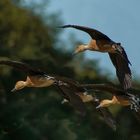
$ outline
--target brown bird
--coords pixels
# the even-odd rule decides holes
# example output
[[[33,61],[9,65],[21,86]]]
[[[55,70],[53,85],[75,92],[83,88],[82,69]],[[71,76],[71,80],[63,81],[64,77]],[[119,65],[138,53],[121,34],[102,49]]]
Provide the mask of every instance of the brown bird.
[[[47,87],[53,85],[57,86],[61,89],[63,89],[63,85],[65,88],[66,84],[67,83],[63,83],[63,81],[61,81],[57,78],[56,80],[56,77],[48,75],[48,74],[38,69],[36,69],[32,67],[27,64],[21,62],[15,61],[5,60],[1,60],[0,63],[0,65],[7,65],[19,70],[26,73],[27,75],[27,77],[25,81],[20,81],[16,82],[15,87],[11,90],[12,92],[23,89],[23,88],[28,87],[38,87],[36,88],[43,87]],[[81,114],[82,115],[84,116],[86,113],[84,104],[78,95],[74,94],[73,92],[70,94],[66,92],[63,95]]]
[[[85,104],[83,103],[89,102],[93,102],[95,108],[99,103],[99,101],[91,95],[88,95],[86,89],[82,87],[79,87],[80,84],[77,82],[68,78],[59,76],[51,76],[46,74],[46,73],[32,67],[24,63],[15,61],[5,60],[1,60],[0,63],[0,65],[7,65],[19,70],[20,70],[26,73],[27,75],[26,81],[18,81],[15,85],[14,89],[11,91],[13,92],[17,90],[23,89],[25,87],[47,87],[53,85],[60,89],[62,97],[64,98],[64,101],[68,101],[80,114],[81,116],[85,116],[86,114]],[[112,115],[108,110],[108,109],[101,108],[100,110],[99,108],[99,112],[109,126],[115,130],[116,128],[116,123]]]
[[[95,109],[97,105],[98,106],[100,102],[99,101],[96,97],[94,97],[91,95],[89,95],[86,88],[82,87],[81,86],[79,83],[79,82],[73,80],[65,77],[61,77],[57,76],[56,79],[58,78],[61,81],[63,81],[63,85],[62,83],[60,87],[59,85],[59,87],[62,92],[63,94],[64,92],[63,98],[64,96],[64,102],[69,102],[69,99],[67,99],[67,95],[65,98],[66,92],[70,97],[72,92],[73,94],[74,92],[74,94],[79,96],[83,103],[86,103],[91,102],[93,105]],[[115,120],[112,115],[107,108],[99,108],[98,112],[102,117],[107,124],[114,130],[116,130],[116,124]],[[74,99],[73,100],[74,102]],[[76,106],[76,103],[75,104]]]
[[[80,86],[83,87],[84,87],[88,89],[92,89],[102,91],[108,92],[112,94],[113,96],[111,100],[107,99],[102,100],[98,106],[96,108],[106,107],[110,106],[114,104],[119,104],[123,106],[131,106],[129,107],[133,110],[135,110],[135,112],[139,112],[140,114],[139,110],[140,112],[140,98],[136,95],[135,95],[131,93],[136,93],[136,90],[132,89],[127,92],[124,92],[126,91],[120,89],[117,87],[106,84],[84,84]]]
[[[88,33],[91,37],[92,38],[90,42],[86,45],[81,45],[77,47],[74,53],[75,54],[88,50],[92,51],[96,51],[105,53],[106,52],[108,53],[111,60],[116,69],[116,74],[121,85],[124,90],[130,89],[132,85],[131,75],[131,71],[129,67],[129,64],[131,64],[124,49],[121,45],[121,43],[117,43],[113,41],[107,36],[99,31],[94,29],[82,26],[74,25],[65,25],[63,26],[59,26],[62,28],[73,28],[84,31],[84,32]]]

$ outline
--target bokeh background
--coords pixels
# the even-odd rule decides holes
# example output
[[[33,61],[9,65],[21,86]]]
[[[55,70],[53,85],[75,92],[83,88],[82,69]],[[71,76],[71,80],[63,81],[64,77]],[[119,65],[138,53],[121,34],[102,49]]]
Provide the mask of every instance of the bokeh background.
[[[140,84],[139,77],[139,54],[138,44],[139,38],[138,31],[140,25],[138,17],[139,9],[139,2],[135,0],[133,1],[120,1],[110,0],[106,1],[96,0],[91,1],[77,0],[73,1],[41,0],[0,0],[0,60],[5,59],[16,60],[26,62],[47,72],[72,78],[82,83],[107,83],[112,82],[116,84],[119,83],[115,77],[115,70],[109,60],[107,55],[90,52],[80,54],[74,57],[71,55],[75,46],[81,42],[86,43],[88,42],[89,38],[86,34],[75,30],[64,30],[56,28],[58,25],[69,24],[78,24],[96,28],[105,33],[114,40],[122,43],[125,48],[132,63],[133,75],[138,76],[133,78],[133,84],[135,88],[139,88]],[[62,98],[59,94],[59,92],[55,87],[43,88],[27,88],[15,93],[10,92],[17,80],[26,79],[26,75],[7,66],[0,66],[0,136],[0,140],[54,140],[58,139],[63,140],[101,140],[105,139],[124,140],[140,140],[140,124],[137,120],[132,112],[127,107],[114,106],[109,108],[116,119],[117,123],[117,130],[113,131],[104,121],[96,111],[91,104],[87,104],[87,115],[84,120],[79,123],[79,116],[70,104],[61,104]]]

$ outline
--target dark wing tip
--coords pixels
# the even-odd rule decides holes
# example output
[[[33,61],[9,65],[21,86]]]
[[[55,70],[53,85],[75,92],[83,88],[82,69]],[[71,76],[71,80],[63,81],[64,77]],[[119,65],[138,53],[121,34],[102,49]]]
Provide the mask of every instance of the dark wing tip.
[[[87,33],[91,36],[91,38],[96,40],[99,39],[105,39],[109,41],[111,41],[111,40],[108,36],[101,32],[93,28],[86,27],[86,26],[72,25],[68,24],[70,25],[67,25],[59,26],[59,28],[73,28],[83,31]]]
[[[25,63],[19,61],[5,60],[0,60],[0,64],[5,65],[7,65],[19,70],[24,72],[30,75],[32,75],[41,74],[41,75],[45,73],[41,71],[37,69],[36,69]]]
[[[5,65],[7,65],[20,70],[22,71],[26,71],[30,70],[30,67],[26,64],[22,62],[9,60],[0,60],[0,64]]]
[[[124,89],[127,90],[131,88],[132,86],[132,79],[130,74],[125,74],[124,81]]]
[[[112,62],[116,69],[116,73],[119,81],[123,89],[126,90],[132,87],[132,81],[131,70],[129,66],[130,61],[129,61],[126,53],[124,49],[122,48],[123,49],[122,56],[121,58],[121,56],[117,54],[113,54],[109,53],[110,58]]]
[[[61,25],[63,26],[58,26],[58,28],[67,28],[77,26],[75,25]]]
[[[23,65],[27,65],[23,63],[18,61],[6,60],[0,60],[0,64],[8,65],[11,66],[16,67],[16,65],[22,64]]]
[[[129,59],[128,58],[128,57],[123,47],[121,45],[123,57],[126,59],[127,63],[131,65],[132,67],[132,65]]]

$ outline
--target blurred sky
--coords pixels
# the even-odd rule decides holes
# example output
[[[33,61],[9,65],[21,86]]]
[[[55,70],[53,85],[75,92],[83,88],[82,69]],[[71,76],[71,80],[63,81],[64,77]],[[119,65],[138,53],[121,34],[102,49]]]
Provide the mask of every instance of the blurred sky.
[[[127,53],[130,60],[132,64],[132,70],[135,75],[140,76],[140,44],[139,46],[140,37],[139,33],[140,27],[140,0],[50,0],[49,10],[53,12],[57,12],[60,11],[61,16],[65,24],[75,24],[87,26],[95,28],[109,36],[111,39],[117,42],[121,42]],[[100,59],[100,66],[109,70],[114,74],[115,74],[115,70],[110,60],[109,59],[107,54],[104,54],[96,52],[86,52],[86,56],[95,59]],[[74,33],[78,39],[87,44],[90,38],[87,34],[77,30],[71,29],[65,29],[62,34]]]

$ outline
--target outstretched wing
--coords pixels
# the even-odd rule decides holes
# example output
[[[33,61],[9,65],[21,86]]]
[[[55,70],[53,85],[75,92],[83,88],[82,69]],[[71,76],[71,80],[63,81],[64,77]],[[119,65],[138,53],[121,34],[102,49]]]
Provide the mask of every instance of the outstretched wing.
[[[88,33],[91,37],[93,39],[97,40],[104,39],[110,41],[112,40],[107,36],[99,31],[94,29],[82,26],[74,25],[63,25],[65,26],[60,26],[60,28],[73,28],[84,31],[84,32]]]
[[[80,114],[80,115],[84,117],[86,114],[86,109],[84,104],[81,99],[75,92],[76,91],[74,91],[68,87],[64,85],[58,87],[60,88],[60,89],[63,94],[63,97],[67,99],[68,99],[71,104]]]
[[[108,126],[109,126],[114,130],[116,130],[116,121],[112,114],[111,113],[108,109],[109,108],[100,108],[97,110],[104,120]],[[94,102],[94,106],[97,107],[99,105],[99,101],[97,102],[98,101]]]
[[[100,107],[99,112],[102,116],[103,117],[105,122],[114,130],[116,130],[116,121],[112,114],[111,113],[108,109],[109,108],[101,108]],[[98,105],[99,105],[99,104],[98,103]]]
[[[26,64],[22,62],[15,61],[5,60],[0,60],[0,65],[7,65],[19,70],[24,72],[28,74],[29,75],[40,75],[45,74],[45,73],[39,70],[33,68],[27,64]]]
[[[123,90],[118,88],[120,87],[110,84],[82,84],[78,87],[82,87],[88,89],[86,90],[101,91],[108,92],[114,95],[121,96],[123,96],[127,98],[130,96],[126,94],[128,93]],[[102,92],[97,92],[100,93],[104,93]]]
[[[132,84],[132,82],[131,71],[129,67],[130,61],[129,61],[127,56],[123,48],[121,55],[122,55],[122,57],[118,54],[109,53],[110,58],[112,62],[116,69],[116,74],[121,85],[123,89],[127,90],[127,89],[131,88]]]
[[[75,79],[73,79],[66,77],[55,75],[54,74],[55,79],[61,81],[65,83],[67,83],[72,86],[73,85],[75,87],[79,85],[79,82],[74,80]]]

